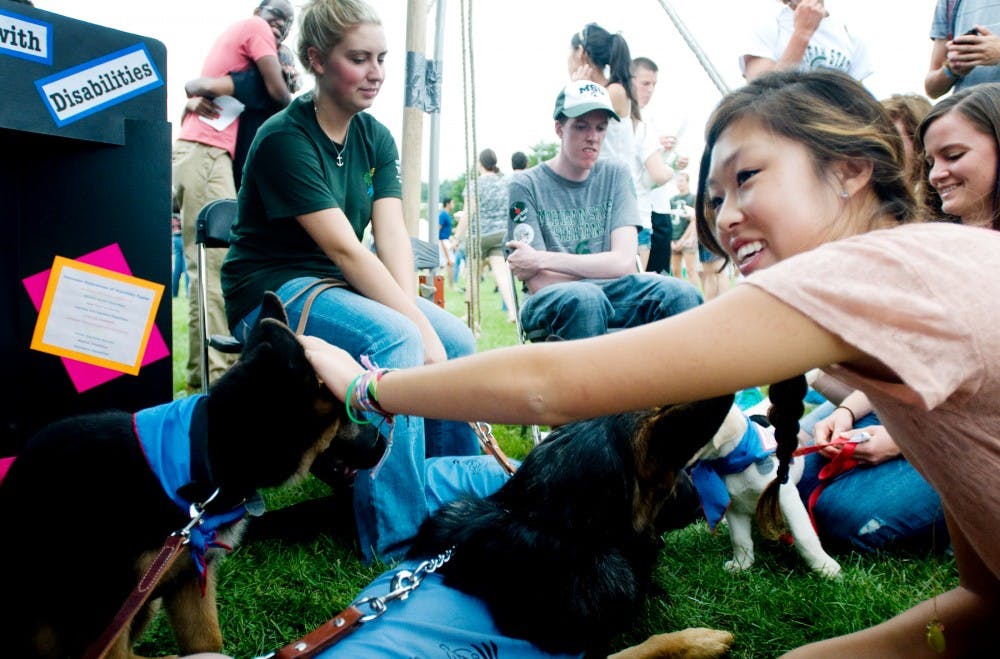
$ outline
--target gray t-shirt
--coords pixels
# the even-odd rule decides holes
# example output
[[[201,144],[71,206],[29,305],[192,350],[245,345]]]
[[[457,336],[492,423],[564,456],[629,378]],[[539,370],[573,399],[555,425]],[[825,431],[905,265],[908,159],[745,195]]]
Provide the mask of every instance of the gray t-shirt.
[[[931,39],[949,39],[955,36],[961,36],[976,25],[981,25],[995,32],[1000,31],[1000,4],[994,0],[966,0],[952,5],[953,15],[949,17],[947,9],[949,4],[947,0],[938,0],[935,10],[930,35]],[[978,66],[954,84],[953,92],[982,83],[991,82],[1000,82],[1000,69],[996,66]]]
[[[636,197],[630,170],[624,162],[598,160],[587,179],[579,182],[566,179],[555,173],[546,163],[512,175],[509,186],[510,206],[508,229],[508,239],[528,242],[534,249],[579,254],[601,253],[611,250],[611,232],[620,227],[633,226],[639,229]]]

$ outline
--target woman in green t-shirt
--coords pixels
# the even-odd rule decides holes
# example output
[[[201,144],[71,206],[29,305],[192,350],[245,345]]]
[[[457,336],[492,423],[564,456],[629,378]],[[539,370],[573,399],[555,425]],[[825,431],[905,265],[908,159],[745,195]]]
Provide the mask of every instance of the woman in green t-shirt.
[[[302,12],[297,55],[316,81],[314,91],[298,98],[260,127],[248,155],[230,249],[221,272],[229,325],[237,338],[243,337],[255,320],[264,291],[273,290],[286,304],[291,324],[295,326],[318,280],[335,280],[342,285],[325,290],[311,302],[306,331],[385,367],[403,367],[443,361],[475,351],[474,336],[458,318],[418,296],[410,238],[403,220],[397,149],[389,130],[366,112],[383,85],[386,39],[377,13],[361,0],[313,0]],[[391,427],[384,423],[379,428],[387,440],[394,429],[381,464],[354,479],[354,507],[361,547],[366,557],[389,560],[400,556],[428,512],[423,494],[423,463],[426,456],[479,454],[478,445],[468,424],[401,418]],[[369,228],[378,252],[370,249],[361,241]]]

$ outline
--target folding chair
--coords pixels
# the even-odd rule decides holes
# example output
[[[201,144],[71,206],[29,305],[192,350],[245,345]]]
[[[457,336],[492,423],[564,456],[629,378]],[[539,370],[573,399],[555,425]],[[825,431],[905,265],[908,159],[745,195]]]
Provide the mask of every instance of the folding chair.
[[[198,281],[197,291],[199,302],[199,325],[202,345],[201,366],[202,390],[207,393],[209,386],[208,354],[210,348],[229,354],[238,354],[242,349],[242,344],[230,335],[208,334],[207,315],[207,288],[206,279],[203,275],[206,270],[206,249],[219,248],[228,248],[230,229],[236,218],[238,202],[234,199],[218,199],[207,203],[199,212],[196,219],[196,234]]]

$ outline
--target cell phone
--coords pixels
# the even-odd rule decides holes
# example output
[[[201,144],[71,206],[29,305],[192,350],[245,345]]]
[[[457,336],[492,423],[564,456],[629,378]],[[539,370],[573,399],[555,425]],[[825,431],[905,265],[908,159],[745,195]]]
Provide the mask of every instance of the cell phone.
[[[977,36],[981,33],[975,28],[973,28],[964,33],[964,35],[973,35]]]

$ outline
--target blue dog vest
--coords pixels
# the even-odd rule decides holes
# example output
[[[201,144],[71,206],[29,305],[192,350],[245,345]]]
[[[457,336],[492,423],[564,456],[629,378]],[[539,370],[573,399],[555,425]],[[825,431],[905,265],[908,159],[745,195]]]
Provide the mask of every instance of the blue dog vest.
[[[166,494],[187,514],[192,503],[204,503],[200,501],[189,501],[179,494],[179,490],[193,481],[193,467],[191,432],[194,413],[199,404],[204,405],[207,398],[204,394],[184,398],[159,406],[141,410],[133,415],[135,432],[142,450],[152,471],[157,477]],[[244,504],[224,513],[204,514],[201,524],[191,529],[190,538],[191,552],[200,574],[204,577],[205,553],[211,547],[232,548],[216,542],[217,529],[240,520],[248,511]]]

